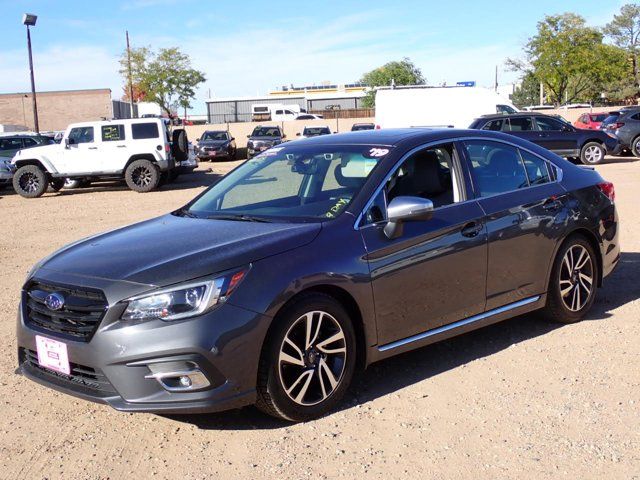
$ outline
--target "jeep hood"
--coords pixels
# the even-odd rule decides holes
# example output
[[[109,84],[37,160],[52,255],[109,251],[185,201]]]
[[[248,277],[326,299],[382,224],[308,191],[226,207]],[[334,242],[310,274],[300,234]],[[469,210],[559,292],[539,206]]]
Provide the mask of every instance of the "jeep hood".
[[[120,280],[156,286],[166,286],[242,266],[273,255],[308,244],[316,237],[321,228],[320,224],[267,223],[189,218],[168,214],[163,216],[92,237],[64,247],[43,261],[39,269],[110,280]]]
[[[62,148],[60,144],[49,144],[20,150],[15,154],[12,160],[13,163],[23,159],[29,159],[37,157],[47,157],[58,150]]]

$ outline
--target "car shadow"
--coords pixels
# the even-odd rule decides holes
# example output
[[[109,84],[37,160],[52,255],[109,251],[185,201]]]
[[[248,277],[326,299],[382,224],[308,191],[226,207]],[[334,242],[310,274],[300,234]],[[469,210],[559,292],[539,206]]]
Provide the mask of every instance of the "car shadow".
[[[548,322],[535,312],[527,314],[471,332],[376,363],[357,375],[340,408],[344,410],[366,403],[424,380],[491,355],[515,345],[563,327],[562,324]],[[636,280],[640,275],[640,253],[624,252],[616,269],[605,281],[604,286],[598,292],[596,302],[585,321],[607,320],[616,308],[640,298],[640,287]],[[291,424],[267,416],[252,406],[243,409],[211,414],[177,415],[165,416],[176,421],[190,423],[202,429],[223,430],[253,430],[283,428]]]

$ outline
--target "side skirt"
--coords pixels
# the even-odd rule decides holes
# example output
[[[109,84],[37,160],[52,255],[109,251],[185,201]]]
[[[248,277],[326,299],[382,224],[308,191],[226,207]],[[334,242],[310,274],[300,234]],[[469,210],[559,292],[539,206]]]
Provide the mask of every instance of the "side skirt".
[[[526,313],[542,308],[546,302],[546,293],[518,301],[474,316],[415,335],[376,347],[372,347],[370,351],[370,363],[425,346],[471,331]]]

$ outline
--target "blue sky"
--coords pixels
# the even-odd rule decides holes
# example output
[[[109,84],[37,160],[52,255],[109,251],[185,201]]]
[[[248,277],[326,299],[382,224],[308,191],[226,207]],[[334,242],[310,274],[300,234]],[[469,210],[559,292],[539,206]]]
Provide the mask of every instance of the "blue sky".
[[[28,12],[39,15],[37,27],[32,31],[37,90],[111,87],[114,99],[122,95],[122,81],[118,72],[118,56],[125,46],[125,30],[129,30],[133,46],[149,45],[155,47],[178,46],[191,57],[195,66],[206,73],[207,81],[199,91],[193,109],[198,114],[209,91],[215,96],[257,95],[287,84],[312,84],[328,80],[334,83],[346,83],[358,80],[363,73],[388,61],[408,56],[421,68],[430,84],[474,79],[481,85],[492,85],[495,67],[499,66],[500,81],[505,84],[515,78],[513,73],[504,71],[504,58],[521,55],[522,46],[535,31],[536,24],[544,15],[571,11],[582,14],[593,26],[605,25],[625,1],[539,0],[532,2],[512,1],[429,1],[397,0],[393,2],[352,0],[313,2],[274,1],[134,0],[125,1],[61,0],[0,0],[2,47],[0,51],[0,92],[27,91],[29,84],[25,28],[21,23],[21,13]]]

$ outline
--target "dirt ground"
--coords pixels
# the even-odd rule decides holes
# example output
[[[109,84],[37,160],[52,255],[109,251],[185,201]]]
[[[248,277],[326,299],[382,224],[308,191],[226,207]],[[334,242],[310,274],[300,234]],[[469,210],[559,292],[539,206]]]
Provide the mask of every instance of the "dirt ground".
[[[621,264],[599,292],[596,303],[586,322],[565,326],[547,324],[530,314],[371,366],[356,382],[340,411],[312,423],[289,425],[264,416],[252,407],[220,414],[165,417],[151,414],[126,414],[52,391],[14,374],[16,366],[15,320],[21,284],[32,263],[65,244],[84,236],[165,213],[185,203],[234,164],[205,165],[192,175],[183,177],[176,184],[148,194],[135,194],[118,185],[47,194],[37,200],[26,200],[5,190],[0,193],[0,256],[0,351],[5,352],[0,358],[0,479],[52,479],[197,478],[321,478],[550,479],[640,479],[640,222],[638,218],[638,193],[640,189],[640,161],[617,159],[597,168],[605,178],[615,183],[620,218],[623,253]]]

